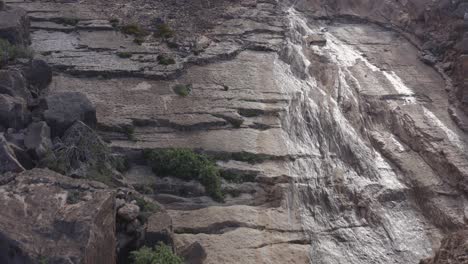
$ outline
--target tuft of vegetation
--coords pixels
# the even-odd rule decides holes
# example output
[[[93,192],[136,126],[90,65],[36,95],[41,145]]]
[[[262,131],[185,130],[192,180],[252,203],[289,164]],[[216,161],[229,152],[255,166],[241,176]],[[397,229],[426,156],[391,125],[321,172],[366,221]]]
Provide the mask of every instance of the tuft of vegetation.
[[[102,182],[110,186],[114,185],[113,179],[114,175],[115,167],[113,167],[113,157],[109,148],[102,140],[96,132],[81,122],[77,122],[67,130],[62,138],[54,147],[53,151],[49,151],[46,156],[41,162],[41,165],[49,168],[64,175],[71,175],[98,181]]]
[[[68,192],[67,199],[67,203],[70,204],[75,204],[81,201],[81,195],[80,191],[76,190],[71,190],[73,191]]]
[[[134,197],[135,200],[137,204],[140,208],[140,213],[138,217],[141,222],[143,223],[147,222],[147,220],[151,215],[160,210],[159,206],[151,202],[149,202],[143,198],[139,197]]]
[[[65,17],[61,17],[63,18],[57,18],[55,21],[60,24],[71,26],[75,26],[79,23],[79,19],[75,18]]]
[[[122,173],[129,170],[130,166],[128,159],[125,156],[121,155],[115,155],[111,160],[112,166],[116,168],[115,169],[121,173]]]
[[[173,176],[185,180],[197,180],[204,186],[207,193],[216,201],[223,201],[224,196],[221,190],[221,178],[219,169],[215,162],[209,159],[206,155],[195,153],[194,151],[187,149],[165,149],[163,150],[146,150],[144,154],[146,161],[157,175],[166,176]]]
[[[180,96],[184,97],[189,96],[192,90],[192,85],[190,84],[184,85],[180,84],[173,86],[173,91]]]
[[[132,56],[133,55],[129,52],[117,52],[117,56],[121,58],[131,58]]]
[[[112,26],[112,27],[117,28],[119,26],[120,20],[117,18],[112,18],[110,19],[109,20],[109,21]]]
[[[136,141],[135,134],[135,130],[133,126],[129,125],[123,127],[123,131],[129,140],[134,141]]]
[[[216,159],[221,160],[233,160],[245,162],[252,164],[260,163],[272,158],[271,156],[264,154],[256,154],[248,152],[237,152],[233,153],[218,153],[213,155]]]
[[[222,170],[220,176],[229,182],[236,183],[251,182],[255,182],[257,175],[257,173],[251,172],[239,172],[231,170]]]
[[[173,58],[169,58],[164,55],[160,55],[157,57],[159,64],[165,65],[169,65],[174,64],[176,63],[174,59]]]
[[[141,27],[140,25],[134,24],[129,24],[125,25],[120,28],[121,32],[128,35],[132,35],[136,37],[144,37],[150,34],[149,33],[149,32]]]
[[[169,27],[170,26],[164,23],[160,23],[162,24],[157,25],[157,30],[154,34],[155,37],[166,38],[170,38],[174,36],[174,34],[173,30]]]
[[[172,252],[170,248],[163,243],[159,242],[157,246],[153,249],[145,246],[136,251],[131,252],[131,257],[133,260],[133,264],[183,264],[183,259]]]
[[[137,45],[141,45],[143,44],[145,39],[143,38],[145,37],[136,37],[133,42],[137,44]]]
[[[0,40],[0,66],[7,63],[9,61],[16,60],[14,59],[21,58],[27,58],[29,59],[33,57],[33,51],[26,47],[18,45],[13,45],[9,42],[7,40],[1,39]]]

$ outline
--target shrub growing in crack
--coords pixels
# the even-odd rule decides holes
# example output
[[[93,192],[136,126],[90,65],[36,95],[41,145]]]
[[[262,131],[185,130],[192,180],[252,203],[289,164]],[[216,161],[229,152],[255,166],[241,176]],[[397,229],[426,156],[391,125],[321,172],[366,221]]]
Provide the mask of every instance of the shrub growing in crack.
[[[132,53],[128,52],[117,52],[117,56],[121,58],[130,58],[132,57]]]
[[[9,42],[7,40],[1,39],[0,40],[0,66],[4,65],[5,64],[9,61],[19,58],[29,58],[29,59],[33,57],[33,51],[28,48],[24,46],[17,45],[13,45]]]
[[[192,85],[190,84],[184,85],[180,84],[173,86],[173,91],[180,96],[184,97],[189,96],[192,90]]]
[[[166,149],[162,150],[146,150],[144,154],[146,161],[157,175],[166,176],[172,176],[180,178],[184,180],[197,180],[204,186],[207,193],[216,201],[223,201],[224,196],[221,190],[221,182],[220,171],[215,162],[209,159],[206,155],[195,153],[194,151],[187,149]]]
[[[165,65],[169,65],[174,64],[176,63],[174,59],[173,58],[169,58],[164,55],[160,55],[157,57],[159,64]]]
[[[70,26],[75,26],[79,23],[79,19],[75,18],[65,17],[60,17],[62,18],[57,18],[55,21],[60,24],[62,24]]]
[[[157,25],[157,30],[154,34],[155,37],[166,38],[170,38],[174,36],[174,31],[169,27],[170,26],[164,23],[160,23],[162,24]]]
[[[145,246],[135,251],[131,252],[131,256],[134,264],[183,264],[183,259],[172,252],[172,250],[166,245],[159,241],[159,244],[153,249]]]

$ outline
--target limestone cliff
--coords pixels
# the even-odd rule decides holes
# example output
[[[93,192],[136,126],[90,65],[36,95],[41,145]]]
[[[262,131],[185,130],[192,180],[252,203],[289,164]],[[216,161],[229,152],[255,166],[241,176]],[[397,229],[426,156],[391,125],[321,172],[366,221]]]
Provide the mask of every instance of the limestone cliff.
[[[49,109],[58,109],[53,115],[56,121],[65,115],[83,121],[86,112],[92,117],[88,125],[95,128],[110,148],[111,154],[127,158],[129,166],[106,181],[110,189],[125,186],[126,194],[115,200],[121,218],[135,215],[123,225],[116,224],[115,245],[118,256],[110,255],[108,260],[127,264],[128,250],[143,244],[141,234],[147,233],[151,240],[168,242],[189,263],[354,263],[466,263],[466,247],[455,245],[463,241],[468,219],[468,175],[466,103],[468,2],[416,0],[394,1],[348,0],[207,0],[115,1],[93,0],[71,1],[28,1],[6,0],[8,5],[26,10],[30,21],[31,49],[53,69],[54,75],[46,90]],[[211,198],[206,183],[156,171],[144,153],[167,149],[190,149],[220,172],[224,200]],[[144,227],[137,208],[128,196],[138,192],[160,203],[165,213],[152,214]],[[20,171],[26,170],[8,149],[7,161]],[[84,93],[93,105],[75,100],[76,92]],[[15,189],[14,184],[1,182],[0,189]],[[83,263],[98,263],[93,256]],[[79,173],[65,171],[69,176],[78,177]],[[132,237],[121,235],[130,229]]]

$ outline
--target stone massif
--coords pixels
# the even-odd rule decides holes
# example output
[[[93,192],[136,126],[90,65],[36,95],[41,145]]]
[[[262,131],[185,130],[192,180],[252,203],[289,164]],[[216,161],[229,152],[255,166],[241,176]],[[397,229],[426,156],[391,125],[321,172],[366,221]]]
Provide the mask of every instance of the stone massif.
[[[37,263],[42,260],[48,263],[107,263],[111,264],[116,262],[115,247],[115,218],[114,193],[101,184],[94,182],[86,182],[69,178],[48,170],[37,169],[12,176],[3,176],[0,188],[3,212],[0,218],[0,263]]]
[[[416,263],[435,254],[434,261],[459,261],[463,247],[457,247],[466,225],[467,157],[467,138],[462,129],[463,115],[452,109],[455,105],[446,90],[454,92],[446,75],[454,68],[460,40],[459,22],[465,5],[458,1],[327,1],[185,1],[151,1],[115,2],[93,0],[69,3],[11,1],[27,10],[32,21],[32,46],[56,72],[46,102],[45,118],[55,135],[61,135],[74,126],[82,121],[99,128],[114,150],[128,156],[132,164],[122,180],[164,204],[169,211],[149,216],[147,244],[160,240],[173,243],[174,249],[191,263]],[[222,188],[226,195],[224,203],[212,201],[198,182],[160,177],[151,171],[142,159],[142,149],[173,148],[195,148],[215,159],[224,177]],[[135,238],[128,235],[140,232],[142,207],[136,205],[129,196],[118,200],[119,255],[125,256]],[[136,24],[153,33],[140,37],[123,29],[130,24]],[[192,88],[189,95],[181,96],[173,92],[176,85]],[[87,114],[96,112],[97,118],[86,118]],[[82,92],[89,100],[72,94]],[[444,29],[448,24],[453,30]]]

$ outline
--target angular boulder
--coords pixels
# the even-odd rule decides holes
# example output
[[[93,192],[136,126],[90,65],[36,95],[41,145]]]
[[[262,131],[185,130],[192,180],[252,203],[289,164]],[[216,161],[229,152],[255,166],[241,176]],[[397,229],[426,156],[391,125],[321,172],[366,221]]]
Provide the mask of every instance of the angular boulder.
[[[88,126],[95,127],[97,122],[96,114],[96,110],[94,106],[84,94],[77,92],[63,92],[50,95],[45,98],[42,103],[46,109],[44,112],[44,117],[46,121],[51,128],[52,136],[62,136],[67,129],[77,121],[82,121]]]
[[[23,98],[14,97],[4,94],[0,94],[0,125],[6,128],[13,128],[17,129],[24,128],[26,124],[28,124],[30,120],[31,116],[26,103]]]
[[[8,143],[3,135],[0,135],[0,174],[2,174],[8,172],[21,172],[25,170],[25,169],[18,160],[15,154],[14,150],[9,143]],[[0,263],[4,263],[2,262],[0,261]]]
[[[43,121],[39,122],[35,122],[30,124],[27,129],[25,136],[24,142],[25,146],[28,151],[35,159],[39,160],[45,157],[47,153],[51,150],[52,146],[52,142],[50,136],[50,129],[47,124]]]
[[[37,94],[49,85],[52,80],[52,70],[50,66],[46,62],[42,60],[34,59],[23,71],[25,76],[29,83],[31,89]]]
[[[17,8],[5,7],[0,12],[0,38],[6,39],[11,43],[17,45],[29,45],[30,41],[29,31],[30,23],[25,10]]]
[[[0,214],[0,263],[11,263],[34,264],[43,262],[50,263],[116,264],[115,245],[115,192],[106,189],[103,185],[98,183],[73,179],[44,169],[34,169],[17,175],[14,179],[0,185],[0,192],[4,194],[0,198],[2,206],[2,214]]]
[[[157,242],[162,242],[168,245],[173,245],[173,225],[171,217],[165,212],[157,212],[149,217],[147,224],[144,244],[150,247],[153,247],[159,243]]]

